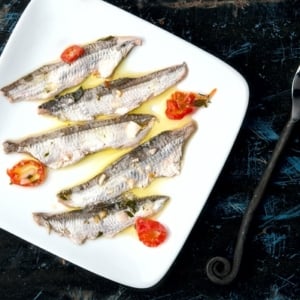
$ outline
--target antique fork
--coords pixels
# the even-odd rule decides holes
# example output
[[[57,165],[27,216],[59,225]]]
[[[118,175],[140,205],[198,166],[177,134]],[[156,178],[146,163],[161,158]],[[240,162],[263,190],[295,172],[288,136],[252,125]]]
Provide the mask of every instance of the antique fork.
[[[300,65],[295,74],[292,84],[291,94],[292,102],[292,107],[290,117],[288,121],[284,127],[270,159],[258,185],[254,191],[253,196],[242,219],[236,242],[232,264],[230,262],[227,258],[218,256],[211,258],[206,265],[206,270],[208,278],[214,283],[222,285],[230,284],[236,277],[239,271],[242,259],[246,238],[254,213],[259,204],[273,171],[286,144],[296,123],[300,120]]]

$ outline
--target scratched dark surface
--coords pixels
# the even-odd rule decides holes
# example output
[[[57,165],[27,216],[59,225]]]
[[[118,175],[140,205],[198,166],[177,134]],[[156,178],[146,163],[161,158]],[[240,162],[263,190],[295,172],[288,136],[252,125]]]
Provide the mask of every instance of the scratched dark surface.
[[[290,94],[291,79],[300,61],[300,1],[280,1],[276,0],[238,1],[182,1],[110,0],[109,2],[177,35],[217,56],[238,70],[247,79],[250,89],[249,109],[239,135],[225,166],[205,207],[180,254],[164,280],[157,286],[148,290],[139,291],[119,285],[97,276],[0,230],[0,299],[13,299],[148,299],[300,299],[300,249],[299,245],[300,221],[300,146],[299,125],[295,128],[290,142],[276,170],[252,224],[241,270],[236,281],[227,287],[213,285],[206,277],[205,266],[208,259],[216,255],[232,256],[236,235],[242,216],[273,149],[281,130],[288,118],[291,105]],[[2,49],[29,0],[1,0],[0,5],[0,53]]]

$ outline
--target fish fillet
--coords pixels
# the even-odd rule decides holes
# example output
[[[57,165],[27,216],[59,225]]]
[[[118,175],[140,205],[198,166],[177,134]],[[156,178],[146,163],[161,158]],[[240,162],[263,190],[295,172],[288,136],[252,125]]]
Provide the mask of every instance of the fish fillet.
[[[53,231],[58,233],[63,236],[67,237],[77,244],[81,244],[90,239],[95,239],[101,235],[111,237],[132,225],[133,225],[138,217],[148,217],[152,216],[163,208],[169,197],[161,195],[149,196],[138,198],[126,195],[122,195],[115,199],[114,203],[106,206],[101,205],[101,204],[89,206],[81,210],[58,213],[49,213],[41,212],[33,213],[33,217],[36,223],[47,228],[49,232]]]
[[[183,154],[183,148],[185,143],[191,135],[196,130],[196,124],[192,121],[179,129],[165,131],[159,134],[135,148],[104,169],[103,171],[89,180],[83,183],[61,191],[57,194],[59,202],[70,207],[83,207],[90,204],[105,203],[110,203],[112,198],[116,197],[121,194],[134,188],[143,188],[150,184],[155,178],[162,177],[171,177],[179,174],[181,169],[181,162]]]
[[[156,118],[148,114],[130,114],[119,118],[94,121],[82,124],[71,125],[42,134],[29,137],[19,141],[5,141],[3,145],[5,153],[11,153],[16,152],[29,154],[40,161],[48,167],[56,169],[64,167],[75,163],[82,159],[89,154],[94,153],[109,148],[115,148],[113,149],[135,146],[143,139],[153,126]]]
[[[39,113],[51,115],[63,120],[80,121],[91,120],[100,115],[111,116],[119,116],[127,113],[138,107],[143,103],[153,97],[157,96],[184,79],[188,71],[186,63],[169,67],[140,77],[132,78],[125,78],[117,79],[100,86],[86,90],[80,89],[72,93],[67,94],[39,105]]]
[[[142,43],[141,39],[137,37],[122,36],[120,37],[111,37],[100,39],[95,42],[83,46],[85,53],[75,61],[70,64],[60,61],[50,64],[45,65],[41,67],[29,74],[2,88],[1,90],[8,99],[13,102],[50,99],[66,89],[78,85],[92,73],[97,73],[100,77],[107,78],[113,73],[115,69],[134,47]]]

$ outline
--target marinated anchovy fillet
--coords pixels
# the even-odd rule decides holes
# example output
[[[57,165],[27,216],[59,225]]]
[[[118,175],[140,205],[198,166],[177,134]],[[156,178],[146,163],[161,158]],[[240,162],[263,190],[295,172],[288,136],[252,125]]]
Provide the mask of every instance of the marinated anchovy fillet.
[[[108,37],[83,46],[84,50],[84,54],[75,61],[70,64],[61,61],[45,65],[22,78],[6,86],[1,89],[5,96],[12,102],[49,99],[64,90],[79,84],[92,73],[96,73],[105,78],[109,77],[122,60],[127,56],[131,49],[137,45],[141,45],[141,39],[136,37],[128,37]]]
[[[165,131],[159,134],[135,148],[107,167],[102,172],[86,182],[68,189],[63,190],[57,194],[60,202],[69,207],[83,207],[90,204],[95,204],[100,202],[105,203],[109,203],[111,199],[121,194],[134,188],[142,188],[148,186],[156,177],[171,177],[179,174],[181,169],[181,161],[183,153],[183,146],[187,140],[195,130],[196,126],[194,122],[191,122],[182,128],[173,130]]]
[[[28,153],[49,167],[56,169],[70,165],[80,160],[89,154],[94,153],[107,148],[120,148],[136,146],[146,135],[153,126],[156,118],[148,114],[130,114],[115,119],[99,120],[82,124],[72,125],[39,135],[29,137],[20,141],[5,141],[3,144],[5,153],[19,152],[20,153]]]
[[[147,75],[135,78],[123,78],[115,80],[91,89],[84,90],[80,89],[72,93],[67,94],[39,105],[39,113],[51,115],[63,120],[81,121],[86,120],[90,120],[100,115],[118,116],[123,115],[136,108],[149,99],[162,93],[182,80],[187,75],[187,66],[185,63],[173,66],[154,72]]]
[[[169,198],[166,196],[157,195],[140,198],[132,198],[131,194],[128,199],[127,195],[126,195],[122,195],[114,200],[114,203],[106,206],[101,204],[88,206],[81,210],[59,213],[33,213],[33,218],[38,224],[47,228],[49,232],[52,230],[71,239],[74,243],[81,244],[89,239],[95,239],[101,235],[111,237],[134,224],[136,219],[139,217],[148,217],[153,215],[163,208]]]

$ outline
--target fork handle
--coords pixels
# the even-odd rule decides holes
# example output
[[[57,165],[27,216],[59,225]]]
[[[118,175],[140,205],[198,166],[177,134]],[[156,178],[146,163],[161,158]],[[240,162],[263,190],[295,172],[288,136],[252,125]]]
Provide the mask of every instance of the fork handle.
[[[212,258],[207,262],[206,271],[208,277],[214,284],[225,285],[230,284],[236,277],[239,271],[243,254],[247,234],[255,211],[263,195],[269,181],[271,177],[272,173],[285,146],[297,121],[291,117],[284,127],[266,168],[253,194],[253,196],[249,203],[241,223],[236,242],[232,264],[230,262],[227,258],[218,256]]]

